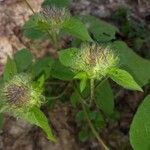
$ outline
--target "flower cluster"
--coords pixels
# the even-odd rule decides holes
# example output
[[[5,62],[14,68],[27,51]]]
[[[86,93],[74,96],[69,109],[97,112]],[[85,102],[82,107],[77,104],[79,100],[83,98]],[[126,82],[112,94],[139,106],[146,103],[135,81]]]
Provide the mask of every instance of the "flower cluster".
[[[40,13],[40,17],[39,17],[42,22],[48,23],[51,28],[51,29],[55,30],[53,29],[60,29],[63,25],[64,22],[70,18],[70,13],[65,9],[67,8],[58,8],[54,6],[50,7],[43,8],[41,12]]]
[[[73,70],[78,71],[82,71],[86,73],[90,79],[100,79],[105,76],[107,75],[111,68],[117,66],[118,62],[118,58],[108,46],[107,47],[100,45],[93,43],[95,44],[89,45],[91,44],[84,44],[81,46],[81,50],[77,52],[76,57],[74,57],[74,60],[71,66]]]
[[[28,75],[24,74],[20,74],[22,75],[17,75],[13,77],[13,79],[5,83],[4,84],[0,91],[0,100],[2,105],[1,110],[2,111],[11,112],[18,111],[22,111],[26,110],[26,111],[34,106],[40,106],[42,102],[42,97],[41,92],[39,89],[35,89],[32,84],[31,82],[31,78]]]

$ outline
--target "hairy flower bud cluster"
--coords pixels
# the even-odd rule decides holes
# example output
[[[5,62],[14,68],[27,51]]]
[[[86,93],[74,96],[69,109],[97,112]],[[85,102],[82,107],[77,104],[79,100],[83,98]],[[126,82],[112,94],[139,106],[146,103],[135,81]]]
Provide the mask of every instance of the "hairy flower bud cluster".
[[[60,28],[61,28],[64,22],[65,21],[69,19],[70,17],[70,13],[65,9],[67,8],[58,8],[54,6],[53,7],[49,7],[43,8],[43,9],[40,13],[41,22],[42,21],[48,23],[51,27],[51,29]]]
[[[13,77],[13,79],[6,83],[4,85],[1,89],[0,92],[0,100],[1,102],[4,106],[6,110],[6,111],[19,110],[27,110],[33,107],[34,106],[40,106],[41,104],[41,100],[42,96],[41,95],[41,91],[37,90],[38,89],[33,88],[30,77],[29,76],[25,74],[20,74],[22,75],[17,75]]]
[[[74,62],[72,65],[73,70],[78,71],[82,71],[86,73],[90,79],[99,79],[107,75],[110,69],[114,67],[118,64],[118,58],[108,46],[104,46],[96,44],[91,44],[93,45],[88,44],[84,44],[81,46],[81,50],[77,52],[77,54],[73,62]]]

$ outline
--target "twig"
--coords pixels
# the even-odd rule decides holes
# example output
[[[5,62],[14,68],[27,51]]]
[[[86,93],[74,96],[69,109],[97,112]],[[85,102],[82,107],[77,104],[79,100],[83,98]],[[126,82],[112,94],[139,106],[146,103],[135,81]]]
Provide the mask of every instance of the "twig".
[[[28,1],[29,0],[25,0],[26,3],[28,7],[29,7],[33,14],[35,14],[35,12]]]

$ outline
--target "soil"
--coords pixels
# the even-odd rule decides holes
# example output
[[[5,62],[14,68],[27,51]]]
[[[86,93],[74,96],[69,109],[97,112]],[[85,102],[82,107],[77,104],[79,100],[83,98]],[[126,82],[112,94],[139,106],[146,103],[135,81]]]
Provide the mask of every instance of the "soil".
[[[45,107],[44,110],[52,125],[52,127],[58,139],[57,143],[55,145],[47,140],[44,134],[40,129],[25,122],[6,115],[3,127],[0,133],[0,150],[96,150],[100,149],[98,144],[96,140],[91,141],[86,143],[81,143],[77,140],[76,136],[77,132],[76,126],[70,118],[74,115],[73,114],[70,104],[64,104],[60,103],[55,106],[53,110],[48,110]],[[28,20],[32,13],[30,9],[26,5],[23,0],[0,0],[0,75],[2,75],[3,69],[7,59],[7,56],[13,57],[13,56],[16,51],[26,47],[30,48],[35,57],[41,57],[48,53],[54,54],[54,51],[47,41],[41,43],[42,51],[38,51],[36,47],[36,42],[34,43],[22,35],[22,27],[24,23]],[[117,96],[116,101],[116,106],[121,113],[120,121],[109,124],[107,128],[103,131],[102,136],[106,143],[112,147],[112,150],[128,150],[132,149],[129,143],[129,139],[128,135],[129,127],[135,112],[144,95],[138,92],[131,92],[122,90]],[[122,5],[125,5],[131,9],[133,17],[139,20],[145,21],[149,27],[150,15],[150,0],[83,0],[73,0],[70,9],[73,14],[91,14],[100,18],[105,19],[109,18],[114,11]],[[40,11],[40,6],[43,0],[28,0],[33,7],[34,11]]]

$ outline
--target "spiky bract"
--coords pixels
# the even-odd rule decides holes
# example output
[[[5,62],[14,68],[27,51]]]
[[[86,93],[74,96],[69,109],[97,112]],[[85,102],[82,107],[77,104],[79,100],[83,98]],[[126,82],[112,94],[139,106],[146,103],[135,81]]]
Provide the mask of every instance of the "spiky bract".
[[[118,58],[109,47],[110,46],[104,46],[100,45],[93,43],[95,44],[84,44],[81,46],[81,50],[77,52],[76,57],[74,57],[74,60],[72,65],[73,70],[77,71],[81,71],[86,72],[86,73],[90,79],[100,79],[105,76],[106,76],[110,69],[114,67],[118,64]]]
[[[0,98],[1,104],[4,106],[0,109],[7,112],[22,111],[26,110],[26,111],[31,108],[35,106],[40,106],[42,102],[42,93],[41,95],[42,90],[37,89],[32,86],[32,83],[31,78],[29,75],[25,74],[21,74],[13,77],[13,79],[9,81],[4,84],[0,91]]]
[[[50,7],[43,8],[41,12],[40,11],[39,19],[43,22],[47,23],[50,27],[53,30],[57,30],[55,29],[59,30],[62,27],[64,22],[70,18],[70,14],[68,10],[65,8],[58,8],[54,6]]]

